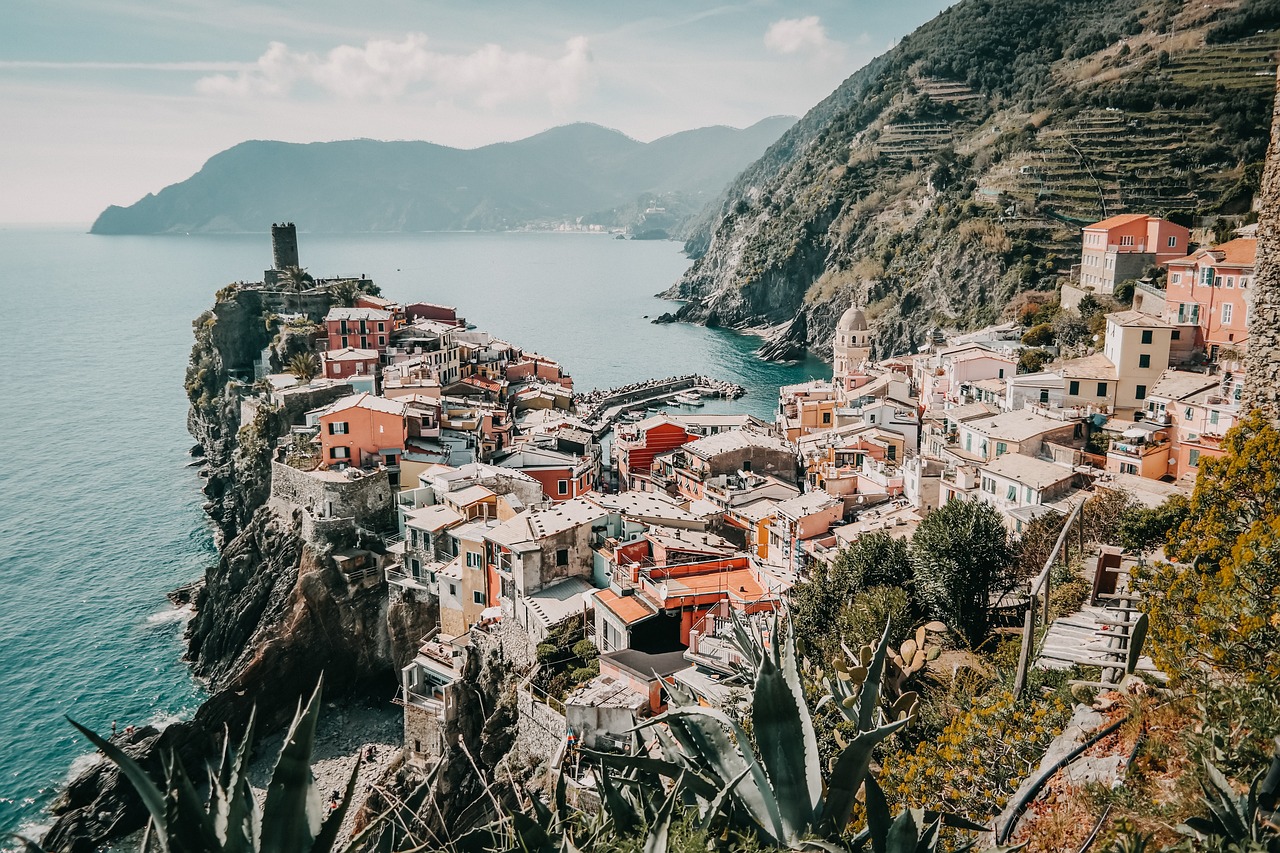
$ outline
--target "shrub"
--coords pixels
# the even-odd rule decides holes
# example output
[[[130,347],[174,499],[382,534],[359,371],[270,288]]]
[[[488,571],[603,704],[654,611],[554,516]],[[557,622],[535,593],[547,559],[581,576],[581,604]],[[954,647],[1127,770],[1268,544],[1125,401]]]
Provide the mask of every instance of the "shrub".
[[[1022,343],[1030,347],[1042,347],[1051,344],[1054,339],[1054,328],[1052,324],[1048,323],[1040,323],[1031,327],[1022,337]]]
[[[1048,350],[1037,348],[1023,350],[1019,358],[1017,369],[1019,373],[1037,373],[1052,359],[1052,355]]]
[[[891,646],[898,646],[911,635],[914,616],[912,605],[906,592],[902,588],[886,586],[876,586],[855,593],[851,601],[841,610],[838,620],[839,635],[846,644],[855,649],[879,640],[887,623],[892,625],[889,641]]]
[[[963,635],[973,647],[987,639],[990,626],[992,595],[1003,588],[1009,577],[1008,569],[1014,555],[1012,544],[999,512],[987,504],[969,500],[953,499],[927,516],[917,529],[910,546],[911,559],[915,569],[915,587],[917,598],[932,617],[943,621]]]

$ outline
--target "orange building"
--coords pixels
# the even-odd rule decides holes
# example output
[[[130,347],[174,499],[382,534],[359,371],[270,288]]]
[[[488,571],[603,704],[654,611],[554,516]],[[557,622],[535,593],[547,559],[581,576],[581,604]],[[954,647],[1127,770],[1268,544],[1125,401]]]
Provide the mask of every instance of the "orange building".
[[[1102,294],[1112,294],[1117,283],[1142,277],[1150,266],[1162,266],[1186,254],[1190,233],[1186,228],[1149,214],[1123,214],[1100,221],[1082,229],[1082,250],[1080,272],[1080,285]]]
[[[1210,361],[1216,361],[1220,350],[1244,351],[1247,338],[1253,280],[1255,272],[1256,238],[1237,238],[1217,246],[1203,249],[1169,263],[1166,290],[1165,320],[1177,324],[1195,324],[1198,328],[1196,345],[1207,352]]]
[[[320,435],[323,462],[329,466],[383,464],[392,470],[392,485],[398,485],[398,467],[404,450],[406,436],[405,419],[406,405],[403,401],[390,400],[367,393],[361,393],[337,400],[319,415]]]
[[[379,355],[376,350],[347,347],[342,349],[326,351],[322,356],[325,377],[331,379],[348,379],[353,376],[375,377],[379,366]]]

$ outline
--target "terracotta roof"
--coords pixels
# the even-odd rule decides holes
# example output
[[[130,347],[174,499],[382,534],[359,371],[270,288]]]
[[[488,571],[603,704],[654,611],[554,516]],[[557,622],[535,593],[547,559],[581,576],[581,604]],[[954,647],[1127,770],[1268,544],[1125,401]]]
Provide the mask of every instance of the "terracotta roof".
[[[1216,256],[1219,252],[1225,257],[1218,263],[1243,266],[1251,266],[1255,264],[1257,243],[1256,238],[1237,238],[1212,248],[1211,250]]]
[[[1108,229],[1132,223],[1138,221],[1144,221],[1152,217],[1147,214],[1122,214],[1113,216],[1085,227],[1084,230],[1097,230]]]
[[[610,589],[605,589],[596,591],[595,596],[598,603],[620,619],[627,625],[638,623],[655,615],[655,611],[650,610],[636,595],[619,596]]]

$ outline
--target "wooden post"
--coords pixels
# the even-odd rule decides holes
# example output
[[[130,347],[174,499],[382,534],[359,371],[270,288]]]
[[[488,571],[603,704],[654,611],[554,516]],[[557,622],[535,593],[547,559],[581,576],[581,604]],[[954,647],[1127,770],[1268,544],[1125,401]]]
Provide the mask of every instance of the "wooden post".
[[[1034,641],[1035,601],[1030,601],[1025,614],[1021,645],[1013,690],[1015,699],[1020,699],[1025,689],[1026,680],[1030,661],[1031,647]]]

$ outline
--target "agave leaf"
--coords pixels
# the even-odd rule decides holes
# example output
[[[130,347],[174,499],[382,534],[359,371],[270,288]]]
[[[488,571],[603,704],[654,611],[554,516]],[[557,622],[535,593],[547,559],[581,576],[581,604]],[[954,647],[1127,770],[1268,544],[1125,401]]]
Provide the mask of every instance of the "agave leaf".
[[[526,793],[528,794],[531,806],[537,823],[545,829],[549,829],[553,820],[552,812],[542,800],[538,792],[532,789],[527,789]],[[559,775],[563,778],[563,772]]]
[[[357,755],[345,789],[336,807],[324,818],[319,831],[311,846],[311,853],[329,853],[335,845],[343,822],[350,807],[362,764],[361,756]]]
[[[887,620],[880,640],[866,665],[867,675],[863,683],[859,704],[858,728],[863,731],[869,731],[875,727],[875,714],[879,701],[879,694],[883,670],[885,654],[891,621]]]
[[[910,720],[899,720],[887,724],[871,731],[860,732],[849,746],[841,751],[828,782],[828,788],[823,817],[824,827],[839,829],[848,824],[858,790],[866,779],[874,746],[907,724]]]
[[[554,853],[555,849],[547,833],[539,823],[522,812],[516,811],[511,814],[512,827],[516,837],[518,848],[526,853]]]
[[[749,772],[749,768],[744,768],[741,774],[725,785],[707,807],[700,820],[700,829],[704,832],[708,832],[716,817],[721,813],[736,787],[746,776]]]
[[[204,801],[196,791],[180,761],[170,752],[164,759],[167,780],[166,803],[167,817],[164,834],[167,838],[169,849],[173,851],[183,850],[197,853],[217,849],[219,845],[208,814],[204,808]]]
[[[68,721],[97,747],[109,759],[115,764],[134,787],[156,826],[162,827],[166,826],[166,807],[164,794],[156,783],[144,769],[118,747],[110,743],[74,720],[68,717]],[[163,850],[168,850],[166,832],[156,832]]]
[[[1238,802],[1231,784],[1212,762],[1205,761],[1208,783],[1202,783],[1206,796],[1206,804],[1224,831],[1226,837],[1234,839],[1245,839],[1251,836],[1249,824],[1252,816],[1243,816],[1239,813]]]
[[[618,834],[627,835],[638,829],[642,822],[641,817],[630,801],[622,795],[615,786],[608,766],[603,762],[599,762],[602,795],[606,812],[613,821],[614,827]]]
[[[289,729],[270,781],[263,806],[260,837],[260,853],[292,853],[309,848],[319,829],[319,793],[314,784],[310,764],[314,743],[323,679],[320,680],[306,707],[297,713]]]
[[[1125,671],[1128,676],[1134,675],[1146,638],[1149,620],[1146,613],[1141,613],[1133,626],[1130,635]]]
[[[251,853],[254,849],[254,810],[256,806],[244,769],[251,753],[257,708],[252,709],[238,750],[232,755],[227,767],[225,786],[225,795],[219,802],[218,808],[212,812],[215,831],[223,846],[223,853]],[[224,743],[224,749],[229,745],[230,737],[227,731]]]
[[[912,809],[904,809],[893,822],[886,836],[885,849],[886,853],[917,853],[917,849],[920,839],[920,833]]]
[[[697,773],[691,772],[679,765],[645,756],[631,756],[597,752],[583,748],[582,753],[591,756],[601,763],[606,763],[619,768],[635,769],[645,773],[653,773],[673,780],[682,779],[682,784],[690,789],[698,796],[706,800],[713,800],[719,788]]]
[[[886,798],[882,789],[873,776],[867,775],[865,782],[865,804],[867,816],[866,826],[871,842],[873,853],[885,853],[888,833],[893,821]],[[832,827],[834,831],[841,832],[844,827]]]
[[[682,787],[682,780],[678,780],[659,811],[655,825],[648,834],[642,853],[667,853],[671,821],[676,800]]]

